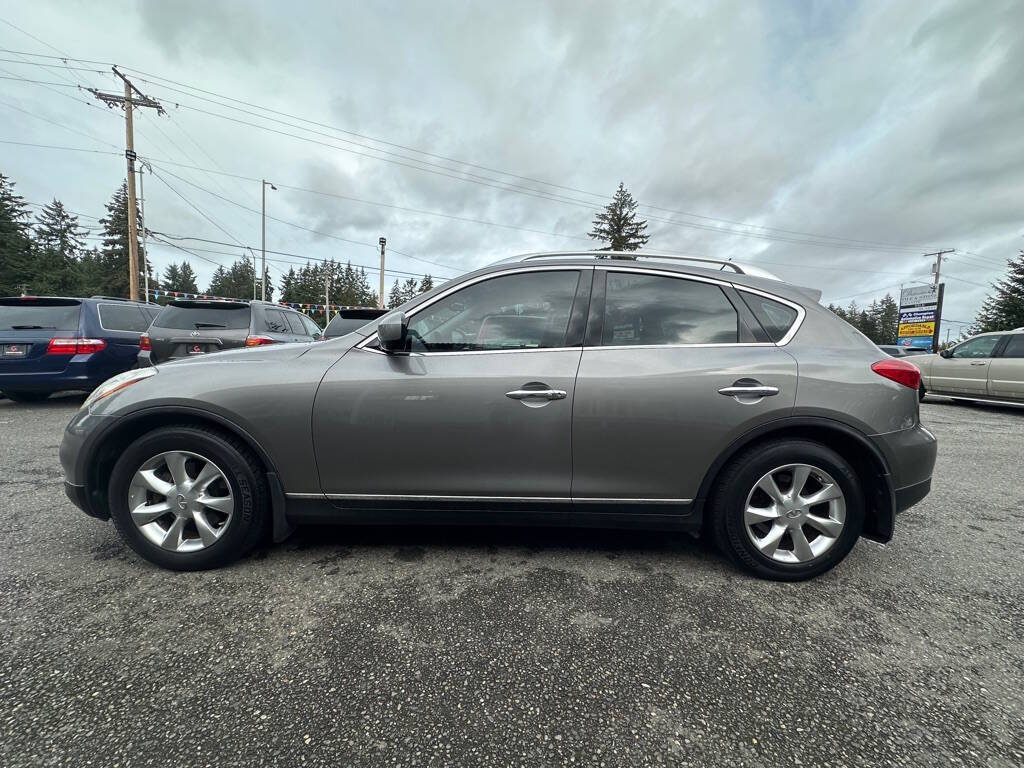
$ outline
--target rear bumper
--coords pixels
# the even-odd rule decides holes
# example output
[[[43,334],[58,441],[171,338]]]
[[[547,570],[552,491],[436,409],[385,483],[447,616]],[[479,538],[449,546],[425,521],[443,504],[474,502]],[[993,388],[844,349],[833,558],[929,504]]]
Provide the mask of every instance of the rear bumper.
[[[154,363],[151,358],[151,352],[148,350],[143,350],[138,353],[137,360],[138,367],[143,368],[153,367]]]
[[[898,498],[902,493],[909,498],[913,496],[912,489],[924,486],[920,496],[910,503],[914,503],[927,494],[937,455],[937,442],[935,437],[924,425],[918,424],[912,428],[873,436],[872,441],[885,457],[888,465],[891,485]]]
[[[0,373],[0,390],[43,392],[53,392],[73,390],[90,391],[111,377],[130,368],[130,361],[125,364],[96,355],[73,355],[62,371],[33,371]]]
[[[904,511],[920,501],[930,492],[931,486],[931,478],[913,485],[895,490],[895,511],[899,513]]]

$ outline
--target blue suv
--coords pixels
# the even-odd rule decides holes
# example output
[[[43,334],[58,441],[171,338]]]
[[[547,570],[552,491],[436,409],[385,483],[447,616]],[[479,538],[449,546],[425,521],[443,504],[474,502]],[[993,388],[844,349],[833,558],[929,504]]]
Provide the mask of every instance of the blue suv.
[[[139,349],[139,338],[160,310],[160,306],[107,297],[76,298],[23,296],[0,298],[0,391],[11,400],[23,402],[46,399],[53,392],[71,390],[92,390],[106,379],[134,367]]]

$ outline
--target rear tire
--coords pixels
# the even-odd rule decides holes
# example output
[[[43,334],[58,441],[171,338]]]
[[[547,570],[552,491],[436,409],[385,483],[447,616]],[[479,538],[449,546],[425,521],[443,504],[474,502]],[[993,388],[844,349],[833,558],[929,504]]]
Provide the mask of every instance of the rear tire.
[[[224,566],[245,555],[270,534],[269,493],[264,468],[244,443],[229,434],[193,424],[162,427],[142,436],[125,449],[113,468],[108,488],[110,515],[121,537],[138,555],[164,568],[185,571],[210,569]],[[178,459],[177,475],[171,470],[173,457]],[[168,510],[162,517],[156,517],[163,506]]]
[[[717,481],[710,505],[710,527],[718,548],[740,566],[762,578],[780,581],[798,581],[812,578],[831,569],[845,558],[861,534],[864,517],[864,495],[859,478],[850,464],[834,450],[810,440],[783,439],[756,445],[746,450],[727,464]],[[794,493],[801,466],[806,468],[806,475]],[[774,498],[760,489],[765,487],[774,490]],[[814,502],[819,496],[830,500]]]
[[[51,392],[18,391],[4,390],[4,395],[9,399],[15,402],[24,403],[38,402],[49,398]]]
[[[919,397],[919,402],[924,400],[927,393],[926,389],[923,384],[921,384],[918,391]]]

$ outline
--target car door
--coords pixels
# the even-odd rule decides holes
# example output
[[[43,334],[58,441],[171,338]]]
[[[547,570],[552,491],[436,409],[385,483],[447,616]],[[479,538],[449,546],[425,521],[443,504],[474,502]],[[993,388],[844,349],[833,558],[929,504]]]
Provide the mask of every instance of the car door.
[[[989,368],[995,349],[1004,336],[993,334],[974,337],[954,347],[948,357],[939,356],[931,362],[926,388],[931,391],[944,393],[988,395]]]
[[[381,500],[414,505],[438,501],[569,501],[571,472],[571,421],[575,378],[580,359],[592,268],[520,267],[510,271],[482,276],[444,292],[413,310],[408,318],[410,354],[385,354],[376,347],[375,335],[353,348],[326,373],[315,398],[312,422],[317,463],[323,491],[343,507],[356,500]]]
[[[1024,333],[1009,334],[1005,343],[989,364],[988,394],[993,397],[1003,399],[1024,401]]]
[[[724,282],[670,272],[632,271],[625,267],[597,267],[585,346],[576,385],[573,430],[573,499],[578,505],[623,503],[686,505],[694,498],[709,466],[734,439],[761,423],[791,414],[795,401],[798,373],[795,359],[769,339],[785,340],[803,317],[803,309],[780,299],[750,294],[773,329],[761,328],[737,291]]]

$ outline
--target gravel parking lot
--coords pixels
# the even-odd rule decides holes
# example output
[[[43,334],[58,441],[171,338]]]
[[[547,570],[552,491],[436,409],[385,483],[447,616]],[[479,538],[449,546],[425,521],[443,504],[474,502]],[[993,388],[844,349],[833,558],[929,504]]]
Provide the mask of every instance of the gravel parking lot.
[[[926,402],[922,416],[941,439],[932,496],[901,517],[891,545],[862,541],[843,565],[815,582],[791,585],[754,580],[724,563],[708,546],[683,535],[531,529],[308,529],[223,571],[189,574],[159,571],[121,545],[111,525],[83,516],[64,499],[57,453],[62,429],[82,398],[65,396],[37,405],[0,404],[0,765],[102,766],[411,765],[766,766],[937,765],[1019,766],[1024,764],[1024,477],[1024,409]]]

